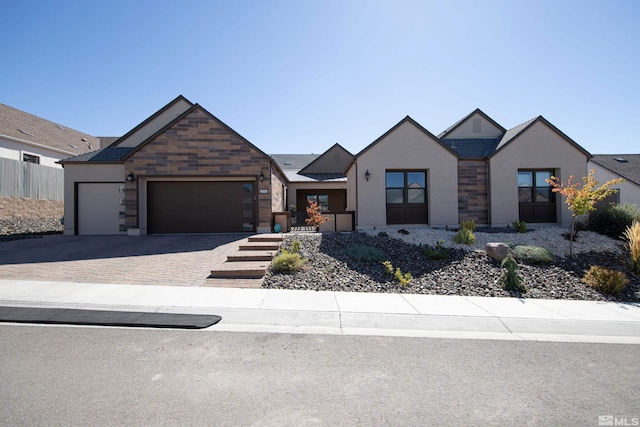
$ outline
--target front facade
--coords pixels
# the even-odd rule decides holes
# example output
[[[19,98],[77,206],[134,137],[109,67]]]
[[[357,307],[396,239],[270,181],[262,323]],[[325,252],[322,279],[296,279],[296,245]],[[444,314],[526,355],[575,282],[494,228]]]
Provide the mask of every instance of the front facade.
[[[498,227],[510,226],[513,222],[568,224],[572,216],[544,179],[555,176],[565,182],[570,175],[584,176],[590,154],[541,116],[508,130],[504,128],[478,109],[467,116],[436,137],[408,116],[357,155],[347,174],[349,185],[349,208],[356,210],[356,222],[358,229],[389,225],[425,224],[434,227],[455,227],[463,220],[474,220],[477,224]]]
[[[271,158],[197,104],[193,104],[179,96],[140,125],[105,149],[62,161],[66,171],[65,206],[65,234],[155,234],[178,233],[254,232],[268,232],[271,228],[271,212],[284,210],[284,174]]]
[[[408,116],[354,156],[337,143],[320,155],[267,155],[203,108],[179,96],[128,133],[100,150],[61,161],[65,169],[65,234],[147,234],[217,232],[269,232],[287,211],[292,214],[293,225],[304,225],[305,209],[309,200],[317,202],[325,215],[333,219],[320,230],[349,230],[391,225],[403,226],[417,224],[434,227],[457,227],[462,220],[473,220],[479,225],[502,227],[511,225],[514,221],[567,225],[572,215],[545,180],[553,175],[565,182],[572,175],[579,177],[586,175],[590,154],[541,116],[506,130],[478,108],[437,136]]]

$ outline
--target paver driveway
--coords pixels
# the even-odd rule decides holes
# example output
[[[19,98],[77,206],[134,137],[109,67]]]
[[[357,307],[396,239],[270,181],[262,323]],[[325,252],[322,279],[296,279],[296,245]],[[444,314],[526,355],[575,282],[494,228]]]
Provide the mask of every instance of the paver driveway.
[[[0,242],[0,278],[6,279],[65,281],[78,282],[199,286],[207,286],[211,279],[207,279],[215,259],[226,255],[225,246],[234,247],[232,243],[248,236],[240,234],[200,234],[198,235],[156,235],[129,237],[125,236],[68,236],[56,235],[20,240]]]

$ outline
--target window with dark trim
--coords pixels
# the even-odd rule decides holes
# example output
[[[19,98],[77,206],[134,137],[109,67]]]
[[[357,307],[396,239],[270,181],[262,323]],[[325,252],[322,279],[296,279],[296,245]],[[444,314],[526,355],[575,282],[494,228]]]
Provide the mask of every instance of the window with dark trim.
[[[552,176],[554,172],[547,170],[518,170],[518,197],[519,203],[551,203],[555,202],[555,193],[552,192],[552,186],[545,181]]]
[[[426,204],[426,171],[386,171],[386,202],[388,205],[401,204]]]
[[[34,155],[23,153],[22,158],[23,161],[25,162],[39,164],[40,162],[40,157],[36,155]]]

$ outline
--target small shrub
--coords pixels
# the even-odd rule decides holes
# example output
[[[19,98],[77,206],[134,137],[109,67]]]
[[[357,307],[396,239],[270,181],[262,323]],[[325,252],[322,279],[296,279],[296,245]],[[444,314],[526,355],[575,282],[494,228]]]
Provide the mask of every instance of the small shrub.
[[[328,217],[322,217],[320,209],[317,203],[312,200],[308,200],[308,205],[306,209],[307,214],[308,218],[304,220],[308,226],[314,226],[317,230],[320,226],[331,219]]]
[[[474,235],[472,231],[468,229],[462,228],[454,235],[453,240],[455,243],[462,244],[470,245],[474,244],[476,240]]]
[[[525,221],[520,221],[516,220],[518,221],[513,221],[512,224],[517,233],[525,233],[527,229],[527,226]]]
[[[301,244],[300,242],[296,240],[291,243],[292,252],[296,253],[300,251]]]
[[[640,209],[635,205],[626,204],[622,205],[614,204],[602,212],[592,215],[589,220],[588,227],[589,230],[608,236],[614,239],[621,239],[625,230],[632,225],[634,221],[640,221]]]
[[[506,256],[501,263],[501,266],[506,269],[502,273],[499,279],[499,282],[505,290],[518,292],[523,293],[527,291],[526,287],[522,283],[523,279],[518,272],[518,265],[516,261],[509,255]]]
[[[385,274],[393,274],[393,267],[390,261],[383,261],[382,263],[385,268]]]
[[[443,260],[449,258],[449,253],[448,249],[443,246],[444,242],[445,241],[441,240],[436,243],[435,248],[428,246],[424,248],[423,252],[426,257],[432,260]]]
[[[632,264],[632,268],[635,273],[640,273],[640,221],[634,221],[632,225],[625,230],[623,234],[628,243],[628,248],[630,252]]]
[[[518,245],[513,248],[512,252],[515,258],[520,261],[535,264],[551,264],[554,260],[554,255],[547,249],[543,247],[538,246],[526,245]]]
[[[366,246],[356,246],[345,249],[345,254],[350,258],[355,260],[368,262],[381,261],[386,258],[386,254],[380,250],[374,247]]]
[[[470,230],[468,231],[474,232],[476,229],[476,224],[474,220],[472,219],[467,219],[469,220],[465,220],[461,221],[460,226],[461,229]]]
[[[382,231],[378,233],[378,236],[381,237],[386,237],[384,238],[388,237],[388,233],[384,231]]]
[[[629,281],[625,275],[621,272],[595,265],[591,267],[583,277],[582,281],[599,292],[616,294],[624,290]]]
[[[395,269],[394,278],[401,286],[405,286],[410,283],[412,279],[412,275],[408,272],[404,274],[401,272],[400,268]]]
[[[297,271],[303,266],[307,259],[302,259],[299,253],[293,253],[283,250],[283,252],[277,256],[272,260],[272,268],[274,272],[281,273],[288,273]]]

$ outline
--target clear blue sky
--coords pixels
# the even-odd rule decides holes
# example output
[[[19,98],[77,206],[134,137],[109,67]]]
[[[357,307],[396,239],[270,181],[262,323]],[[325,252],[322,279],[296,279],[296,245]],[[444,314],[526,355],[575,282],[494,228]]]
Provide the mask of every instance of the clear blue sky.
[[[337,142],[356,154],[408,114],[436,135],[478,107],[507,129],[541,114],[591,153],[640,153],[640,0],[466,1],[334,0],[300,1],[171,1],[5,0],[0,2],[0,102],[96,136],[120,136],[180,94],[198,103],[267,153],[320,153]]]

